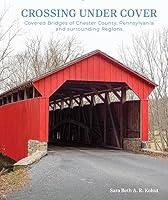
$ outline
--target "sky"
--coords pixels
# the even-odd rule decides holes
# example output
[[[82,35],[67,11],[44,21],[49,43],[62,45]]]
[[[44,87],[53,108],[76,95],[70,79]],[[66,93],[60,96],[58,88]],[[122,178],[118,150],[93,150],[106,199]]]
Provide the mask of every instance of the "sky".
[[[14,46],[16,51],[21,51],[24,47],[25,42],[26,38],[30,38],[38,35],[42,36],[46,41],[52,34],[55,38],[59,35],[64,36],[68,36],[75,35],[81,42],[86,52],[93,51],[91,50],[99,49],[107,53],[116,58],[118,57],[118,49],[121,44],[129,45],[131,41],[132,35],[139,35],[143,32],[150,32],[156,29],[160,29],[168,26],[168,14],[167,10],[166,1],[160,0],[141,0],[137,1],[133,0],[72,0],[20,0],[0,0],[0,11],[7,9],[9,9],[5,21],[4,26],[10,25],[11,22],[16,19],[18,20],[19,26],[22,30],[21,34],[15,39]],[[141,21],[153,22],[155,25],[137,26],[122,26],[123,31],[115,31],[109,32],[105,31],[97,32],[72,32],[56,31],[56,26],[51,26],[43,25],[45,26],[35,25],[25,25],[25,21],[36,22],[47,22],[45,18],[37,18],[26,19],[21,16],[21,9],[45,9],[51,9],[82,9],[114,9],[118,10],[125,9],[129,10],[130,9],[157,9],[157,18],[145,18],[141,17],[139,18],[135,17],[131,18],[124,18],[119,17],[115,18],[97,18],[99,19],[94,18],[90,19],[86,18],[82,19],[78,17],[73,18],[76,21],[93,21],[97,23],[98,21],[115,22],[119,23],[120,21],[135,22]],[[53,19],[49,18],[49,20],[63,22],[67,22],[72,21],[72,18],[64,18],[60,19],[56,18]]]

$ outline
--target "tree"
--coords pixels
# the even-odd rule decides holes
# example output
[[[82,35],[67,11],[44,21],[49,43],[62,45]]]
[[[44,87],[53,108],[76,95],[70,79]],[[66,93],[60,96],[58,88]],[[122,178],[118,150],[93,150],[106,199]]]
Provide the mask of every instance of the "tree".
[[[135,70],[146,76],[158,84],[158,86],[151,95],[149,99],[150,105],[150,109],[149,113],[150,119],[150,128],[151,138],[156,137],[154,139],[157,150],[160,142],[161,143],[160,148],[164,150],[168,148],[168,29],[164,29],[162,30],[158,30],[151,33],[143,33],[139,36],[133,36],[131,43],[129,46],[122,44],[120,50],[120,55],[121,59],[126,65],[131,67]],[[158,134],[160,139],[158,143]]]
[[[55,38],[52,36],[47,42],[43,42],[42,38],[37,36],[37,37],[29,39],[25,42],[25,46],[26,46],[25,50],[21,51],[20,53],[16,53],[10,60],[11,71],[13,72],[12,74],[7,81],[6,84],[10,88],[19,84],[20,83],[27,81],[31,79],[39,76],[45,73],[53,70],[59,67],[67,62],[76,58],[83,54],[83,48],[81,44],[76,38],[75,36],[71,37],[59,37]]]
[[[154,92],[152,94],[152,98],[157,99],[167,97],[168,93],[168,29],[164,29],[160,31],[155,31],[151,33],[143,33],[139,36],[134,36],[132,37],[132,41],[130,46],[125,46],[123,43],[120,49],[120,56],[122,61],[127,65],[138,71],[152,80],[158,84],[158,86]]]
[[[7,10],[2,13],[0,13],[0,91],[3,89],[5,80],[9,78],[10,75],[9,70],[9,66],[5,64],[11,54],[13,50],[12,45],[12,43],[15,38],[18,34],[20,30],[17,25],[17,20],[14,20],[10,25],[6,27],[4,24],[5,24],[6,15],[8,11],[9,10]]]

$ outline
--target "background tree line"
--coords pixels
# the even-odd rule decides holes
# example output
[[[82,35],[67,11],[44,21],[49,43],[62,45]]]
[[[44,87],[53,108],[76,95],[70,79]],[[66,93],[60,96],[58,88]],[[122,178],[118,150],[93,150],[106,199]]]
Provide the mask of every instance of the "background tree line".
[[[121,59],[123,63],[139,72],[147,77],[153,81],[158,85],[152,93],[149,98],[150,107],[149,111],[150,117],[150,127],[151,139],[154,141],[155,149],[160,150],[158,149],[164,150],[168,149],[168,29],[165,28],[160,30],[156,30],[152,32],[145,32],[138,36],[133,36],[131,42],[129,46],[122,44],[119,52]]]
[[[22,37],[22,31],[18,27],[17,20],[12,22],[7,28],[4,24],[5,23],[7,11],[0,14],[0,92],[7,90],[12,87],[16,86],[19,84],[41,75],[49,71],[53,70],[63,64],[78,57],[83,54],[83,48],[80,42],[76,38],[75,36],[69,37],[65,37],[57,35],[53,35],[46,41],[41,37],[28,38],[25,42],[25,48],[19,52],[15,52],[12,44],[15,41],[16,37]]]

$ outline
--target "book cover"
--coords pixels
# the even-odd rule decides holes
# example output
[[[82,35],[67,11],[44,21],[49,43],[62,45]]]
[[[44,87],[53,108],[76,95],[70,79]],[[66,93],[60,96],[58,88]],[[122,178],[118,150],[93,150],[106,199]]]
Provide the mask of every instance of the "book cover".
[[[43,200],[103,200],[132,200],[166,200],[168,193],[167,185],[168,181],[168,63],[168,43],[167,10],[165,1],[103,0],[76,0],[72,1],[64,0],[45,0],[37,1],[1,0],[0,5],[0,199]]]

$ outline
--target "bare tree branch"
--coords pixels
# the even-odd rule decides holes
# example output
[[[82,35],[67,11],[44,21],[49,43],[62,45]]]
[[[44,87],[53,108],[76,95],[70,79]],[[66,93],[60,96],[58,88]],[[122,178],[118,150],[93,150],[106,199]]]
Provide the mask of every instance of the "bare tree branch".
[[[12,87],[17,85],[21,82],[24,82],[38,76],[55,69],[59,67],[65,63],[83,54],[83,50],[82,46],[78,40],[73,36],[73,37],[64,38],[60,37],[55,38],[51,37],[47,42],[43,42],[43,41],[42,37],[37,37],[29,39],[25,42],[26,49],[12,57],[9,64],[11,66],[10,68],[12,72],[12,76],[10,76],[7,82],[8,87]]]
[[[121,60],[127,65],[138,71],[144,75],[148,77],[158,84],[158,85],[150,97],[150,125],[151,133],[153,133],[152,137],[153,139],[155,134],[157,138],[161,138],[159,140],[163,149],[167,148],[165,146],[168,142],[168,138],[165,135],[168,128],[168,29],[154,31],[153,33],[143,33],[139,36],[133,36],[131,44],[129,46],[122,44],[119,50]],[[167,142],[166,139],[167,138]]]
[[[17,25],[17,20],[15,20],[10,24],[12,25],[6,26],[8,27],[2,25],[6,18],[6,13],[7,15],[8,10],[7,10],[2,13],[0,13],[0,84],[0,90],[5,87],[4,85],[6,80],[10,77],[10,72],[9,67],[6,63],[13,50],[12,47],[12,43],[15,38],[18,34],[20,30]]]

